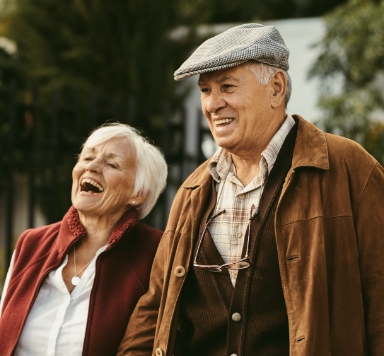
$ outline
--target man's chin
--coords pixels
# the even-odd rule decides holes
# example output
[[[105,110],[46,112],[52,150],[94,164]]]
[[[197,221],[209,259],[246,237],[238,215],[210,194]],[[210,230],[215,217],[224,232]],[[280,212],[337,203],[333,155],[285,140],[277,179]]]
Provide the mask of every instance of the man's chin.
[[[236,143],[231,140],[227,138],[214,138],[215,141],[218,147],[219,146],[221,148],[231,152],[231,150],[235,149],[236,145]]]

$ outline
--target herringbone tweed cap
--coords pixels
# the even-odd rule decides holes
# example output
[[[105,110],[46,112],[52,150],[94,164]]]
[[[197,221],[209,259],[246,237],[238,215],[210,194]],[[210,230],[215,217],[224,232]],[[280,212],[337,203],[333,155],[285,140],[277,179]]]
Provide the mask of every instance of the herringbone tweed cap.
[[[250,23],[231,28],[220,34],[207,40],[198,47],[195,51],[181,66],[174,74],[174,80],[182,80],[197,74],[214,71],[238,65],[247,61],[252,60],[281,68],[285,70],[289,69],[288,59],[289,55],[289,51],[284,42],[278,30],[273,26],[266,26],[254,23]]]

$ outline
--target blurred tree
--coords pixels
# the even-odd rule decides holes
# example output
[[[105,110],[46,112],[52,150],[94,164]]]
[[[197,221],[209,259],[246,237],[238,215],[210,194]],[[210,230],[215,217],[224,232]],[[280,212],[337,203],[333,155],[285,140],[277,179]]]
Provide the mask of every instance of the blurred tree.
[[[11,132],[11,126],[14,125],[14,120],[10,120],[10,112],[9,103],[16,98],[12,97],[16,94],[16,83],[21,81],[20,74],[18,70],[18,58],[15,52],[15,47],[13,43],[2,37],[0,37],[0,153],[0,188],[1,186],[0,193],[8,188],[9,176],[10,172],[9,169],[10,161],[21,157],[10,154],[9,150],[12,145],[12,137],[5,134]],[[21,170],[23,165],[19,158],[18,160],[13,164]]]
[[[184,18],[197,20],[200,23],[244,22],[252,22],[260,20],[280,19],[289,18],[304,17],[319,16],[335,8],[336,6],[346,2],[348,0],[325,0],[321,1],[305,0],[272,0],[268,1],[256,0],[239,0],[235,1],[229,0],[184,0],[185,4],[182,9]]]
[[[364,0],[352,0],[346,4],[339,7],[325,18],[326,24],[326,35],[318,45],[320,49],[320,55],[310,71],[310,76],[317,76],[321,81],[321,96],[319,104],[324,111],[324,118],[320,122],[327,131],[341,134],[355,140],[364,145],[367,150],[383,163],[384,144],[383,125],[375,123],[375,118],[383,115],[384,101],[384,1]]]
[[[381,162],[384,162],[384,124],[380,122],[373,122],[369,127],[364,137],[363,143],[362,143],[365,148],[375,157]]]
[[[122,0],[103,1],[99,0],[6,0],[0,27],[0,35],[5,36],[17,43],[17,55],[12,57],[0,54],[0,69],[14,68],[13,82],[16,89],[14,98],[18,108],[24,108],[25,113],[17,118],[11,133],[9,114],[9,86],[1,85],[0,89],[7,93],[4,97],[8,105],[0,110],[5,110],[0,119],[0,133],[3,142],[7,142],[6,136],[16,137],[14,157],[19,157],[27,170],[33,144],[46,159],[47,164],[37,163],[38,198],[49,221],[58,221],[69,206],[70,171],[74,163],[74,152],[78,151],[81,143],[91,128],[99,125],[109,119],[130,123],[139,128],[158,145],[163,144],[162,117],[164,102],[169,101],[175,108],[184,93],[175,94],[173,72],[182,62],[195,43],[191,39],[194,33],[174,41],[170,33],[183,20],[178,16],[180,4],[178,0],[144,0],[137,2]],[[32,87],[39,87],[39,108],[34,107]],[[10,165],[6,158],[2,158],[2,163]],[[36,142],[31,142],[33,130]],[[55,195],[55,206],[50,202]],[[36,121],[36,108],[39,114]]]
[[[9,143],[12,137],[12,160],[5,154],[0,159],[0,180],[9,181],[9,172],[30,170],[35,175],[32,182],[36,187],[36,193],[45,214],[50,222],[59,220],[70,204],[69,191],[71,183],[70,172],[74,162],[74,155],[90,129],[109,119],[127,122],[139,128],[159,146],[163,145],[163,117],[164,103],[169,101],[170,107],[177,108],[186,90],[175,90],[173,72],[187,57],[192,48],[203,39],[195,37],[195,26],[202,23],[223,22],[243,22],[266,19],[319,15],[346,0],[326,0],[315,3],[311,0],[234,1],[224,0],[144,0],[138,1],[116,0],[1,0],[0,36],[6,36],[17,44],[17,53],[12,55],[0,52],[0,69],[3,74],[3,82],[0,86],[0,143]],[[16,103],[11,113],[9,106],[10,102]],[[15,118],[11,126],[9,121],[12,114]],[[179,29],[184,26],[190,30],[184,32]]]
[[[3,34],[16,42],[22,62],[22,69],[28,78],[37,80],[47,89],[68,84],[84,90],[97,89],[104,92],[153,98],[160,102],[165,98],[174,97],[174,87],[172,77],[173,70],[185,57],[185,52],[191,45],[185,47],[183,42],[173,42],[167,34],[179,24],[177,0],[161,1],[144,0],[139,2],[120,0],[105,1],[97,0],[64,0],[59,2],[50,0],[6,0],[8,5],[7,20],[8,24]]]

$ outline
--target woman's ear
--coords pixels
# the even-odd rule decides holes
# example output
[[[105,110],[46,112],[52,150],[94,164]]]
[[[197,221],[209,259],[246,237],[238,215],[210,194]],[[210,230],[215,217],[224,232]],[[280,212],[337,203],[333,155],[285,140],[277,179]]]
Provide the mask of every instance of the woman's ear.
[[[279,106],[284,106],[285,109],[285,97],[287,89],[287,80],[286,76],[283,72],[279,70],[274,73],[270,81],[271,91],[271,107],[275,109],[281,107]]]
[[[139,193],[135,196],[131,197],[128,204],[129,205],[133,207],[137,206],[141,204],[147,200],[148,194],[144,195],[143,195]]]

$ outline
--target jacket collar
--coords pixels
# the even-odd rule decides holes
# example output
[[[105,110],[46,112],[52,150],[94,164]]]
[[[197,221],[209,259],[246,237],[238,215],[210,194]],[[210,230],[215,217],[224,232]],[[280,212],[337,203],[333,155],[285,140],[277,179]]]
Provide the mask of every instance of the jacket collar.
[[[56,245],[59,251],[60,256],[66,254],[70,246],[78,240],[86,235],[86,230],[79,218],[78,211],[72,206],[62,220],[59,232],[56,241]],[[124,213],[124,214],[116,224],[110,236],[106,250],[112,248],[121,238],[126,231],[135,228],[138,223],[138,213],[136,209],[131,209]]]
[[[325,170],[329,170],[328,147],[324,132],[298,115],[292,115],[298,125],[298,129],[294,151],[292,161],[292,168],[294,169],[300,167],[314,167]]]
[[[298,129],[293,156],[292,161],[292,170],[301,167],[313,167],[325,170],[329,170],[328,148],[324,132],[298,115],[292,115],[298,125]],[[192,189],[199,187],[205,183],[209,185],[212,178],[208,170],[208,164],[210,160],[207,160],[192,173],[182,185],[183,188]]]

